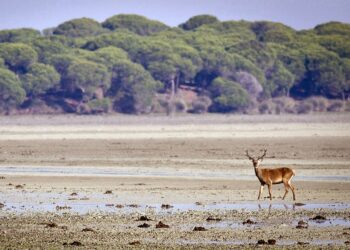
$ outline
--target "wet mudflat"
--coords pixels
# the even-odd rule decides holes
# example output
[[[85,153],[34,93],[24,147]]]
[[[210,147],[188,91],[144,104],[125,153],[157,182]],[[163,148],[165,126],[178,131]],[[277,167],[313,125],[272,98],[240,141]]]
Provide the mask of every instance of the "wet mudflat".
[[[349,116],[340,116],[335,119],[324,117],[309,118],[291,117],[253,118],[221,117],[207,118],[201,121],[196,118],[183,118],[165,122],[158,118],[155,125],[149,119],[143,127],[142,119],[128,118],[126,123],[116,119],[98,119],[101,123],[95,124],[91,117],[76,118],[69,127],[63,119],[41,117],[30,121],[20,118],[3,121],[0,128],[0,249],[60,249],[64,248],[101,249],[126,249],[131,248],[158,249],[209,249],[254,248],[258,246],[265,248],[317,249],[321,248],[348,249],[350,238],[350,157]],[[296,188],[297,200],[293,201],[290,192],[285,201],[281,201],[284,191],[283,185],[273,185],[273,202],[268,201],[266,189],[260,202],[256,201],[259,185],[250,162],[243,156],[246,148],[258,153],[260,148],[268,148],[268,154],[262,165],[270,167],[285,166],[295,168],[297,175],[293,180]]]

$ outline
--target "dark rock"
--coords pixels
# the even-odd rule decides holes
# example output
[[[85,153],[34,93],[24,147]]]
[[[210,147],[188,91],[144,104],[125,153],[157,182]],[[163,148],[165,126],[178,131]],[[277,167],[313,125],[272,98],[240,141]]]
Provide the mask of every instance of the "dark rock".
[[[162,204],[161,207],[163,209],[168,209],[173,208],[173,206],[168,204]]]
[[[75,192],[74,192],[69,195],[73,196],[75,196],[79,195]]]
[[[156,223],[156,228],[169,228],[169,225],[164,224],[163,222],[159,221],[157,225]]]
[[[268,242],[266,242],[270,245],[275,245],[276,244],[276,240],[274,239],[268,239]]]
[[[320,215],[316,215],[315,217],[309,219],[312,220],[326,220],[326,218],[325,217]]]
[[[261,239],[262,240],[258,240],[257,244],[260,245],[268,244],[267,243],[265,240]]]
[[[308,245],[311,243],[307,242],[303,242],[299,241],[296,243],[299,245]]]
[[[146,228],[150,227],[150,225],[146,223],[144,223],[140,225],[137,226],[140,228]]]
[[[298,229],[307,229],[308,227],[308,223],[301,220],[297,223],[299,224],[295,227]]]
[[[104,194],[112,194],[112,190],[106,190]]]
[[[245,220],[247,221],[243,221],[243,225],[247,224],[252,225],[250,224],[255,224],[257,223],[249,219]]]
[[[301,203],[294,203],[295,206],[305,206],[307,204]]]
[[[94,229],[90,228],[86,228],[82,229],[82,232],[96,232]]]
[[[2,203],[0,203],[0,209],[4,207],[5,205]]]
[[[115,205],[116,208],[123,208],[124,206],[120,204]]]
[[[129,242],[129,245],[139,245],[142,243],[139,241],[132,241],[134,242]]]
[[[55,223],[51,222],[47,223],[42,223],[47,226],[45,227],[47,228],[55,228],[59,226]]]
[[[151,219],[150,219],[146,216],[140,216],[140,218],[136,221],[151,221]]]
[[[198,227],[194,227],[193,231],[207,231],[207,229],[203,227],[199,226]]]
[[[208,221],[221,221],[221,219],[219,218],[215,218],[211,216],[210,216],[205,220]]]
[[[136,204],[130,204],[126,206],[129,206],[127,207],[137,208],[140,206]]]
[[[81,242],[77,241],[73,241],[73,242],[69,244],[72,246],[83,246],[83,244]]]

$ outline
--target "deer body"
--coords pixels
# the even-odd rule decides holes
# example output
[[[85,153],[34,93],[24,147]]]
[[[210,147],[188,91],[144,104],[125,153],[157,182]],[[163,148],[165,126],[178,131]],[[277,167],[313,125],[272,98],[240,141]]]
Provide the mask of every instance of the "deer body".
[[[284,167],[282,168],[277,168],[273,169],[267,168],[259,168],[260,164],[265,156],[267,150],[265,150],[263,156],[259,157],[256,159],[250,156],[249,155],[247,150],[246,154],[251,161],[252,161],[255,171],[255,173],[261,184],[259,192],[258,199],[259,200],[262,192],[263,190],[264,185],[268,185],[270,200],[272,200],[272,196],[271,191],[273,183],[274,184],[278,184],[283,183],[285,187],[285,193],[283,197],[284,200],[290,188],[292,190],[293,196],[293,200],[296,200],[295,195],[294,188],[291,183],[292,178],[295,176],[295,172],[293,169]]]

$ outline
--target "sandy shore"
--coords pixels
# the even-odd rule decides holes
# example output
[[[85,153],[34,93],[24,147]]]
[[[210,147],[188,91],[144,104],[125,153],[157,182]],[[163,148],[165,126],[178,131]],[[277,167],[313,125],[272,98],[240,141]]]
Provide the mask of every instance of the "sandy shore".
[[[138,247],[149,249],[160,248],[251,248],[256,246],[259,240],[270,241],[269,247],[308,248],[346,248],[350,237],[350,165],[350,120],[348,115],[330,116],[293,117],[211,116],[202,119],[193,116],[168,119],[161,118],[109,117],[70,117],[66,118],[46,117],[36,117],[26,120],[22,117],[1,118],[0,133],[0,249],[52,248],[52,249],[73,247],[107,249]],[[281,200],[284,190],[282,185],[273,185],[273,202],[267,199],[267,190],[264,190],[264,200],[256,201],[259,186],[251,164],[243,154],[247,148],[253,154],[259,154],[262,148],[268,148],[268,154],[263,163],[265,167],[287,166],[296,170],[297,175],[294,180],[297,197],[296,203],[292,201],[292,195],[288,194],[286,201]],[[159,221],[165,223],[170,228],[155,228]],[[147,221],[137,221],[143,215],[153,220]],[[323,216],[326,220],[311,220],[317,215]],[[297,228],[301,221],[307,223]],[[147,223],[144,228],[138,226]]]

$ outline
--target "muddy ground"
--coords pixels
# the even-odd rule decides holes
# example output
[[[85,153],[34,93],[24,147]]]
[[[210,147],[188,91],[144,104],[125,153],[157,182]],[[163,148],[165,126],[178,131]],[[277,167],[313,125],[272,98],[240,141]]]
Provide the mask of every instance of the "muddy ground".
[[[192,116],[170,118],[102,117],[54,117],[44,116],[29,118],[0,118],[0,249],[23,249],[34,248],[55,249],[78,247],[87,249],[153,248],[191,248],[195,249],[212,248],[252,248],[257,246],[282,248],[347,248],[350,240],[350,119],[347,115],[317,116],[242,116],[208,116],[204,118]],[[268,148],[268,153],[263,162],[264,167],[286,166],[295,169],[297,174],[293,181],[296,188],[297,200],[293,202],[291,192],[283,202],[284,185],[273,185],[273,201],[269,202],[266,189],[261,201],[256,201],[259,185],[252,166],[243,153],[248,148],[252,154],[260,154],[262,148]]]

